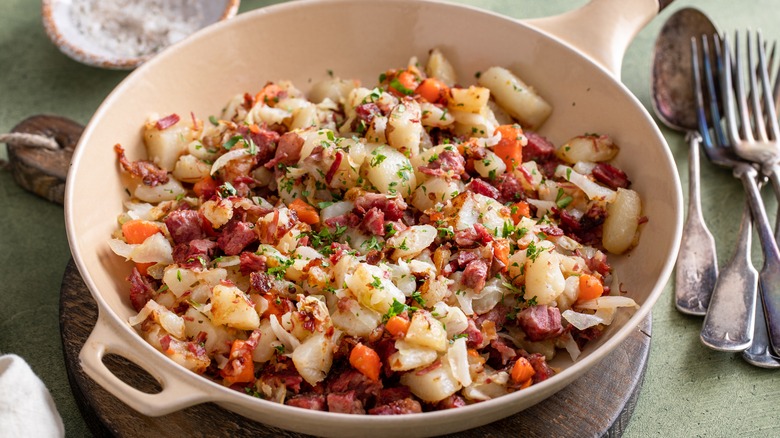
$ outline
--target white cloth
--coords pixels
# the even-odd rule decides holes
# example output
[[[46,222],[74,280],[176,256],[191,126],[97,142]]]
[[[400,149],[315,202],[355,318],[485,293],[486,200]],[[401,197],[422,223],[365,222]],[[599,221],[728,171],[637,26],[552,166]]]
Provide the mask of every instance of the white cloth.
[[[9,354],[0,356],[0,437],[30,437],[37,438],[64,437],[64,428],[62,420],[46,387],[22,358],[16,355]]]

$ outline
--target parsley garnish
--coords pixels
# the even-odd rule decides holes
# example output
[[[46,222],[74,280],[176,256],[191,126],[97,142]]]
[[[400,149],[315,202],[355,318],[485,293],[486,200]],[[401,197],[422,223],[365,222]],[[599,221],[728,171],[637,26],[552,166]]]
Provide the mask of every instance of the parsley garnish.
[[[219,125],[218,124],[218,120],[215,116],[211,115],[210,117],[209,115],[209,121],[215,126]]]
[[[293,260],[287,259],[283,259],[277,258],[279,265],[275,267],[268,268],[267,273],[270,275],[275,277],[280,280],[284,279],[287,269],[293,264]]]
[[[394,316],[398,315],[406,311],[413,312],[420,309],[416,307],[408,306],[404,303],[400,302],[394,298],[393,303],[390,307],[386,314],[382,318],[382,322],[386,322],[390,318]]]
[[[537,247],[534,242],[531,242],[528,246],[526,250],[526,255],[530,260],[535,261],[538,256],[544,249],[542,248]]]
[[[384,286],[383,286],[380,278],[372,275],[373,280],[369,285],[376,289],[384,289]]]
[[[380,165],[387,157],[384,155],[378,154],[374,153],[375,157],[371,159],[370,166],[372,167],[376,167]]]
[[[224,198],[231,196],[236,196],[237,192],[235,188],[231,183],[227,182],[226,182],[222,184],[219,188],[220,195]]]
[[[411,296],[421,307],[425,307],[425,301],[422,297],[420,292],[418,291],[414,291]]]
[[[236,145],[239,141],[244,141],[243,137],[239,135],[236,135],[232,137],[223,145],[224,149],[229,150]]]

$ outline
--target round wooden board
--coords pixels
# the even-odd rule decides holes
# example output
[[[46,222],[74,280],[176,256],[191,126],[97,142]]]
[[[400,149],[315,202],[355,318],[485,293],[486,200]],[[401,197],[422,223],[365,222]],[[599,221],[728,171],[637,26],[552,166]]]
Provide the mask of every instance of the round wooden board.
[[[305,436],[258,423],[210,403],[196,406],[161,417],[147,417],[134,411],[94,382],[82,370],[78,356],[97,319],[97,306],[71,259],[63,279],[60,301],[60,326],[65,358],[70,384],[85,420],[96,436],[146,437],[151,436],[166,437],[195,436],[223,437],[244,436],[267,437],[300,437]],[[620,437],[629,421],[641,387],[649,353],[651,320],[649,315],[640,326],[619,348],[584,376],[546,400],[522,412],[491,424],[452,435],[462,437],[499,437],[512,436],[535,437]],[[131,363],[117,356],[107,356],[105,360],[109,368],[119,377],[142,390],[153,392],[160,387],[152,377]]]

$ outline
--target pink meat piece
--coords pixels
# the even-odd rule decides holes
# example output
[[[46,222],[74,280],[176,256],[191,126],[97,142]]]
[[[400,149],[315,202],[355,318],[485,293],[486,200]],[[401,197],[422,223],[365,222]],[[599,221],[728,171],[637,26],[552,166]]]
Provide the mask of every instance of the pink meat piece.
[[[522,186],[519,180],[513,175],[509,173],[505,173],[497,177],[495,184],[499,192],[499,199],[502,203],[518,201],[524,199],[524,194]]]
[[[297,163],[301,156],[301,150],[304,143],[303,137],[293,132],[287,132],[279,138],[275,154],[273,159],[267,162],[264,166],[270,169],[274,168],[277,164],[281,163],[288,166]]]
[[[324,411],[326,410],[326,399],[324,395],[316,394],[307,394],[295,396],[286,400],[285,404],[297,407],[311,410]]]
[[[361,401],[357,399],[355,391],[350,391],[343,393],[331,393],[327,394],[327,401],[328,411],[332,412],[352,414],[366,414],[365,410]]]
[[[365,403],[376,396],[382,388],[382,383],[373,381],[355,369],[349,368],[336,375],[329,382],[327,386],[329,393],[345,393],[350,391],[354,391],[355,397]]]
[[[135,266],[126,280],[130,283],[130,300],[133,307],[136,311],[140,311],[153,296],[156,290],[155,284],[152,278],[142,275]]]
[[[261,271],[266,271],[267,266],[266,264],[267,258],[263,255],[259,255],[252,252],[245,251],[240,254],[240,272],[244,275],[248,275],[252,272]]]
[[[354,211],[359,215],[365,215],[371,208],[376,208],[384,212],[385,220],[392,221],[396,221],[402,218],[407,205],[401,196],[390,198],[382,194],[374,193],[364,193],[355,200],[355,207]]]
[[[230,256],[237,255],[249,244],[254,242],[259,238],[253,229],[252,224],[240,221],[231,221],[222,231],[217,241],[219,248],[223,250],[225,254]]]
[[[206,239],[195,239],[187,242],[183,242],[175,245],[173,249],[172,255],[174,262],[181,266],[189,269],[196,268],[202,268],[210,262],[213,251],[216,246],[216,242]]]
[[[374,207],[367,211],[360,225],[360,229],[370,235],[383,236],[385,235],[384,224],[384,213],[376,207]]]
[[[528,141],[522,152],[524,161],[530,161],[543,162],[551,159],[554,155],[556,149],[554,144],[544,137],[532,131],[525,131],[524,134]]]
[[[486,262],[481,259],[470,261],[463,272],[462,281],[463,284],[478,293],[484,288],[488,273],[489,268]]]
[[[499,199],[500,193],[498,189],[487,182],[479,178],[475,178],[466,186],[466,190],[489,197],[493,199]]]
[[[377,406],[369,410],[368,414],[375,415],[396,415],[418,413],[422,412],[422,407],[420,403],[412,398],[405,398],[403,399],[397,400],[387,404]]]
[[[598,181],[608,186],[614,190],[618,188],[628,188],[630,185],[627,175],[621,170],[607,163],[599,163],[592,171],[593,177]]]
[[[525,333],[530,341],[541,341],[557,337],[563,333],[563,329],[561,321],[561,314],[558,308],[545,305],[536,305],[524,309],[516,315],[518,323]]]
[[[163,220],[167,228],[175,243],[185,243],[189,241],[206,237],[206,234],[202,226],[203,223],[199,212],[195,210],[174,210]]]
[[[424,166],[421,166],[417,169],[422,173],[433,176],[441,177],[442,176],[450,176],[456,178],[460,178],[460,175],[465,172],[465,160],[458,152],[445,150],[434,159]]]

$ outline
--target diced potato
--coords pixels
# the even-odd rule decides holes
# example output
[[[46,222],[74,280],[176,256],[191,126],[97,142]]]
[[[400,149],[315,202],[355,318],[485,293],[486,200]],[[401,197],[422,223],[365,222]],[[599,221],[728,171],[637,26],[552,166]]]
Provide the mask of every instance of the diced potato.
[[[403,231],[394,235],[386,242],[389,247],[396,248],[392,255],[393,259],[408,258],[414,257],[433,243],[437,235],[437,229],[430,225],[416,225],[410,227]]]
[[[179,156],[186,152],[190,143],[197,138],[198,132],[193,130],[191,124],[183,120],[178,121],[177,123],[162,130],[157,128],[156,120],[146,122],[144,129],[143,138],[147,153],[147,159],[162,168],[168,171],[173,171]]]
[[[562,145],[556,150],[556,156],[565,162],[573,164],[580,162],[599,162],[611,160],[616,156],[619,150],[618,146],[614,144],[611,138],[605,135],[584,135],[575,137]]]
[[[433,317],[430,312],[423,310],[418,310],[413,315],[408,329],[405,338],[407,342],[424,347],[433,349],[439,352],[444,352],[447,348],[447,333],[441,322]]]
[[[187,291],[192,288],[194,284],[198,281],[197,274],[190,269],[182,268],[175,264],[173,264],[166,267],[163,277],[163,281],[168,288],[176,297],[180,297]]]
[[[506,165],[503,160],[498,157],[493,151],[487,151],[485,158],[481,160],[475,160],[474,167],[478,174],[484,178],[493,179],[505,173],[506,169]]]
[[[379,313],[362,305],[357,301],[352,299],[348,299],[341,302],[331,316],[334,326],[351,336],[358,337],[368,337],[371,333],[381,323],[382,315]]]
[[[628,250],[635,242],[641,214],[641,200],[638,194],[634,190],[618,188],[615,201],[607,206],[607,216],[603,224],[602,241],[605,249],[614,254],[621,254]]]
[[[445,127],[450,125],[455,122],[453,115],[449,112],[447,108],[427,102],[424,102],[420,104],[422,120],[421,121],[422,125],[428,127]]]
[[[401,383],[409,387],[412,393],[424,401],[432,403],[445,399],[462,388],[462,384],[453,376],[448,361],[442,361],[442,366],[434,368],[422,373],[411,371],[402,375],[400,379]]]
[[[441,177],[432,177],[419,185],[412,195],[411,204],[420,211],[424,211],[433,208],[438,204],[444,204],[464,190],[463,183],[459,180],[451,180]]]
[[[165,201],[175,200],[177,197],[187,195],[186,191],[178,180],[172,177],[164,184],[159,184],[153,187],[148,186],[144,184],[138,184],[133,193],[135,197],[144,202],[157,203]]]
[[[324,333],[316,332],[296,348],[292,354],[292,360],[295,367],[298,372],[305,381],[313,386],[322,381],[327,375],[331,367],[333,358],[333,338]]]
[[[360,263],[355,270],[354,274],[346,279],[347,286],[358,299],[361,304],[382,314],[386,313],[392,305],[394,300],[401,302],[405,302],[405,297],[401,291],[396,287],[390,279],[385,277],[386,272],[381,267],[370,265],[366,263]]]
[[[448,86],[452,87],[457,81],[455,70],[439,49],[435,48],[431,50],[425,69],[427,76],[436,78],[442,81]]]
[[[242,330],[253,330],[259,327],[260,320],[258,314],[254,308],[253,304],[243,292],[236,287],[219,284],[212,289],[211,310],[212,321],[216,324],[225,325]]]
[[[490,90],[486,87],[470,86],[467,88],[452,88],[450,91],[451,94],[448,103],[448,108],[453,111],[459,111],[478,114],[486,108],[490,95]]]
[[[205,348],[208,353],[221,353],[225,354],[229,352],[232,334],[223,326],[219,325],[214,325],[209,318],[191,306],[184,314],[185,333],[188,338],[194,339],[202,332],[206,333]]]
[[[211,166],[194,156],[189,154],[186,154],[179,157],[172,173],[174,177],[183,182],[194,183],[204,178],[210,174]]]
[[[453,117],[455,121],[454,128],[454,132],[459,135],[484,138],[491,136],[499,125],[491,110],[486,106],[480,111],[476,113],[458,110],[451,110],[450,113]]]
[[[557,253],[551,251],[552,243],[548,241],[543,241],[530,248],[525,252],[532,251],[533,255],[529,254],[527,262],[525,275],[526,283],[524,298],[526,300],[536,299],[537,304],[544,305],[552,303],[563,291],[565,287],[565,279],[560,268],[560,264]]]
[[[351,80],[347,80],[336,77],[331,77],[314,84],[309,93],[309,99],[315,103],[322,103],[326,98],[336,103],[344,103],[346,102],[350,92],[358,86],[357,81]]]
[[[419,155],[421,137],[423,131],[423,127],[421,123],[422,118],[420,105],[414,100],[406,98],[392,109],[389,115],[385,134],[388,144],[405,155],[409,157]]]
[[[218,228],[227,223],[233,217],[233,205],[231,201],[227,199],[220,199],[218,200],[210,200],[203,203],[200,208],[200,212],[207,218],[214,228]]]
[[[436,351],[430,348],[425,347],[410,343],[400,339],[395,342],[396,352],[389,356],[388,361],[392,371],[405,371],[429,365],[437,359],[438,355]]]
[[[397,150],[387,146],[382,145],[373,150],[367,157],[367,178],[372,185],[376,188],[378,192],[393,195],[399,194],[405,197],[410,196],[413,190],[416,186],[416,178],[410,160],[402,153]]]
[[[530,87],[507,69],[500,67],[491,67],[480,75],[478,82],[481,86],[488,88],[499,105],[524,126],[534,130],[538,129],[546,120],[552,112],[552,107]]]

